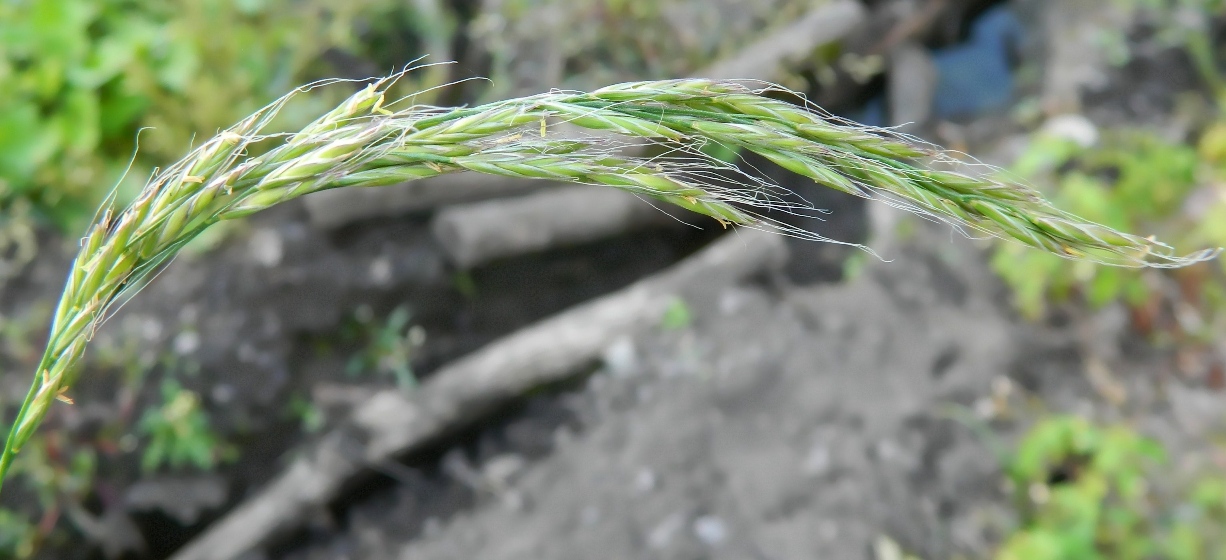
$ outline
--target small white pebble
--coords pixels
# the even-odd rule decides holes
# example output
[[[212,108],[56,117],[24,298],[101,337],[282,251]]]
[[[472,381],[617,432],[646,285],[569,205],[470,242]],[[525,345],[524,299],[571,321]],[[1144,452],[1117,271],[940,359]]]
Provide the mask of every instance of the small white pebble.
[[[412,347],[419,347],[426,343],[427,335],[425,329],[418,325],[414,325],[409,330],[407,334],[407,340]]]
[[[140,323],[140,328],[141,336],[146,340],[151,341],[155,341],[159,340],[163,331],[162,323],[158,319],[151,317],[145,317]]]
[[[741,312],[749,301],[749,297],[743,289],[738,289],[734,288],[723,291],[720,295],[719,302],[719,309],[721,314],[725,316],[732,316]]]
[[[183,331],[178,334],[175,339],[173,345],[175,352],[184,356],[194,353],[200,347],[200,336],[194,331]]]
[[[580,514],[580,520],[583,526],[593,526],[600,522],[602,515],[600,509],[593,505],[588,505],[583,508]]]
[[[482,475],[490,484],[498,488],[508,488],[527,466],[527,461],[520,455],[513,453],[505,453],[489,459],[482,468]]]
[[[802,468],[804,473],[810,476],[819,477],[828,473],[832,465],[832,459],[830,451],[826,446],[818,444],[811,449],[805,459]]]
[[[976,414],[979,418],[987,420],[992,419],[996,416],[997,412],[995,402],[990,398],[985,397],[976,400],[973,407]]]
[[[282,238],[275,229],[267,228],[261,228],[253,233],[249,241],[249,251],[252,258],[255,262],[265,267],[271,268],[277,266],[283,258],[284,248]]]
[[[215,403],[224,405],[230,403],[234,398],[236,394],[236,390],[233,385],[225,383],[221,383],[213,386],[210,392],[210,397]]]
[[[627,377],[636,373],[639,368],[637,350],[632,340],[628,337],[621,337],[616,340],[604,350],[603,359],[605,367],[610,374],[616,377]]]
[[[677,533],[684,529],[685,517],[679,511],[664,519],[648,534],[648,546],[654,549],[663,549],[669,545]]]
[[[371,281],[376,285],[381,286],[386,286],[390,284],[393,278],[392,262],[386,257],[378,257],[372,261],[369,267],[369,273]]]
[[[1051,118],[1043,126],[1043,132],[1056,137],[1072,141],[1082,147],[1088,148],[1094,146],[1099,141],[1099,132],[1096,126],[1087,118],[1079,114],[1063,114]]]
[[[723,520],[715,516],[709,515],[700,517],[694,521],[693,528],[695,535],[705,544],[709,546],[716,546],[723,543],[727,537],[727,529]]]
[[[636,474],[634,482],[634,487],[637,493],[644,494],[651,492],[656,488],[657,482],[657,477],[653,470],[647,468],[643,468]]]

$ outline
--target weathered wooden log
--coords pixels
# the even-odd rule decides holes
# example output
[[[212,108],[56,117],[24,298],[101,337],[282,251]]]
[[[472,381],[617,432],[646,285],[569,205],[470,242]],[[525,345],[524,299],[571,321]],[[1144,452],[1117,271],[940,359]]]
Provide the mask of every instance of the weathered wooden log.
[[[782,65],[810,55],[820,46],[839,40],[858,26],[865,18],[864,9],[860,2],[839,0],[822,5],[810,11],[795,22],[783,28],[771,31],[767,36],[732,55],[694,74],[695,77],[714,79],[734,79],[771,80],[777,77]]]
[[[312,225],[320,229],[331,230],[360,220],[398,216],[448,205],[503,196],[514,196],[540,188],[548,183],[537,180],[489,177],[488,175],[467,172],[444,175],[397,185],[368,189],[342,189],[313,193],[302,198]]]
[[[452,262],[460,268],[468,268],[501,258],[534,252],[554,247],[573,245],[608,237],[631,230],[648,227],[685,226],[669,210],[649,203],[625,191],[583,186],[567,186],[508,199],[495,200],[443,208],[435,217],[432,224],[432,232]]]

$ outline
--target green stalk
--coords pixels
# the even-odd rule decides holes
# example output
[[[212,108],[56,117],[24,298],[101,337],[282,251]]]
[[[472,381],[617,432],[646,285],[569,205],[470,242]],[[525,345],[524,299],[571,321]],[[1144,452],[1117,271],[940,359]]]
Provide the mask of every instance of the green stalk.
[[[883,130],[848,126],[810,109],[767,98],[736,83],[692,79],[619,84],[588,93],[557,92],[459,109],[409,108],[392,112],[382,107],[392,77],[372,84],[293,136],[260,136],[289,95],[213,138],[153,178],[131,205],[121,211],[106,207],[87,234],[67,280],[31,390],[19,410],[0,456],[0,482],[57,397],[62,401],[88,342],[112,305],[135,292],[185,244],[217,221],[240,218],[302,195],[331,188],[386,185],[465,170],[508,177],[549,179],[610,186],[664,201],[711,217],[722,224],[787,230],[753,209],[793,209],[769,185],[750,181],[738,186],[704,181],[713,169],[729,167],[701,153],[705,141],[743,147],[827,186],[864,197],[879,198],[908,209],[1065,256],[1125,266],[1175,267],[1212,257],[1216,252],[1206,251],[1182,257],[1155,240],[1119,232],[1057,210],[1026,186],[946,170],[954,161],[932,147]],[[623,155],[609,133],[664,145],[674,157],[648,158]],[[562,121],[600,133],[578,138],[561,136],[552,124]],[[255,143],[276,144],[263,155],[249,158],[248,151]]]

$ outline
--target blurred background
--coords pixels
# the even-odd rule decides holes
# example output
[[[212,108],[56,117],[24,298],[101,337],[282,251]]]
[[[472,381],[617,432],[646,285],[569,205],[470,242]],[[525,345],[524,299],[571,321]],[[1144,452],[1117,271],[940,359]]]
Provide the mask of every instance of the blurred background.
[[[755,558],[946,559],[1226,558],[1226,285],[1222,260],[1173,271],[1113,269],[984,240],[819,187],[753,157],[721,153],[831,212],[793,224],[838,241],[867,244],[882,258],[842,244],[745,238],[721,274],[685,259],[740,236],[698,219],[685,224],[634,199],[589,189],[463,175],[377,189],[320,193],[209,231],[97,333],[69,405],[56,405],[38,437],[22,451],[0,500],[0,558],[115,559]],[[29,384],[77,239],[108,192],[129,201],[153,170],[294,87],[321,79],[384,76],[410,63],[455,62],[414,69],[395,88],[422,103],[454,107],[564,88],[591,89],[621,81],[701,76],[766,80],[786,86],[833,113],[874,126],[894,127],[1008,171],[1076,214],[1171,243],[1183,251],[1226,245],[1225,3],[1208,0],[4,0],[0,12],[0,405],[10,420]],[[356,81],[318,88],[296,98],[275,126],[293,131],[363,85]],[[669,296],[666,306],[639,308],[624,289],[634,283]],[[592,301],[618,312],[591,313]]]

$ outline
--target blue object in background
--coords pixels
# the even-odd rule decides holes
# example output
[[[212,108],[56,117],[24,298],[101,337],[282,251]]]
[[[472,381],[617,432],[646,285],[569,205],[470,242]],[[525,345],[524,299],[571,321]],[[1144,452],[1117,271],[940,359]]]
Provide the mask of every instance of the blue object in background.
[[[856,122],[865,125],[875,127],[884,127],[888,125],[887,120],[887,109],[884,95],[876,95],[865,103],[858,111],[846,116]]]
[[[987,10],[971,24],[970,36],[967,41],[933,51],[932,58],[937,74],[933,103],[933,116],[940,119],[971,116],[1007,107],[1014,94],[1013,56],[1024,37],[1024,29],[1012,11],[1002,5]],[[844,116],[868,126],[885,126],[889,125],[885,97],[878,95],[869,100],[859,109]]]
[[[938,79],[934,97],[934,115],[939,118],[963,117],[1006,107],[1013,97],[1014,81],[1012,59],[1024,36],[1024,29],[1014,14],[1002,5],[987,11],[972,23],[970,37],[966,42],[934,51],[932,55],[938,74]]]

